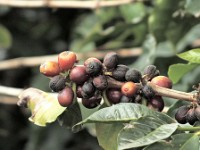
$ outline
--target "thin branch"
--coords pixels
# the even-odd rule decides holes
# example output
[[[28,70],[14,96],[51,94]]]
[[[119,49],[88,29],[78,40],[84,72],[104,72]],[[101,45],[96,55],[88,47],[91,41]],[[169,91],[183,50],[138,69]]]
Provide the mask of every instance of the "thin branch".
[[[17,68],[22,67],[31,67],[38,66],[45,61],[57,61],[57,56],[59,55],[48,55],[44,56],[28,57],[24,57],[12,59],[8,60],[0,61],[0,70],[4,70]],[[132,49],[121,49],[116,51],[119,55],[121,57],[127,57],[134,56],[138,56],[142,54],[142,49],[140,48],[134,48]],[[90,57],[95,57],[100,59],[104,57],[108,51],[94,51],[96,52],[82,53],[77,53],[77,56],[79,60],[84,60]]]
[[[101,7],[110,7],[122,5],[127,4],[134,2],[138,2],[143,0],[114,0],[110,1],[100,0],[93,0],[79,1],[61,0],[0,0],[0,5],[6,6],[17,7],[26,7],[37,8],[42,7],[59,8],[78,8],[91,9],[95,9]]]

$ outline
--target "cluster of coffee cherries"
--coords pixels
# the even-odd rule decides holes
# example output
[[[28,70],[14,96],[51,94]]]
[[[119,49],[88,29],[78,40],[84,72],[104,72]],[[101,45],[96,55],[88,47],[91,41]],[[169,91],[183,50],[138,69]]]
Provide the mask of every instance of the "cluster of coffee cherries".
[[[190,105],[186,105],[182,106],[179,108],[178,109],[175,115],[175,119],[178,120],[176,121],[182,124],[188,123],[192,125],[197,121],[200,121],[200,106],[197,104],[194,104]]]
[[[157,95],[152,88],[146,83],[150,82],[158,86],[168,88],[172,88],[172,83],[170,79],[165,76],[161,76],[158,69],[154,65],[150,65],[146,67],[143,71],[143,73],[138,70],[119,63],[119,56],[114,52],[110,52],[105,55],[102,62],[98,59],[93,57],[89,58],[85,61],[83,65],[76,65],[77,57],[75,53],[68,51],[63,51],[58,56],[58,61],[56,62],[49,61],[41,64],[40,68],[40,72],[45,75],[51,78],[49,86],[53,92],[58,92],[58,101],[61,106],[67,107],[73,104],[73,100],[75,95],[82,100],[82,104],[87,108],[96,108],[101,102],[103,94],[106,96],[107,102],[110,105],[124,102],[129,103],[142,103],[145,98],[146,105],[150,108],[160,111],[162,111],[164,107],[164,102],[161,96]],[[72,84],[76,84],[76,90],[72,89]]]

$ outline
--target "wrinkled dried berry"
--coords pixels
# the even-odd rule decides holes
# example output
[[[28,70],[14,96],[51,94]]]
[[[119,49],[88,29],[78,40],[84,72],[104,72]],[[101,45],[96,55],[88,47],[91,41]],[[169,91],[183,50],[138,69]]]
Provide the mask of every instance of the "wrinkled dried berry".
[[[129,70],[128,66],[124,65],[117,65],[117,67],[113,70],[112,75],[113,78],[119,81],[125,81],[125,75],[128,70]]]
[[[89,98],[93,96],[95,91],[95,87],[93,86],[92,82],[88,81],[84,83],[82,87],[82,93],[81,93],[84,98]]]
[[[54,76],[53,79],[52,77],[49,83],[49,86],[52,91],[57,92],[58,92],[65,88],[66,84],[65,86],[66,79],[61,75],[56,75],[58,76]]]
[[[187,106],[182,106],[179,108],[178,109],[175,115],[175,119],[176,119],[178,123],[184,124],[187,123],[186,117],[187,113],[188,112],[190,108]]]
[[[107,88],[108,84],[106,77],[104,75],[100,75],[94,78],[93,79],[93,85],[99,90],[103,90]]]
[[[194,108],[191,108],[187,113],[186,118],[187,122],[192,125],[198,120],[195,114]]]
[[[132,68],[133,69],[130,69],[126,72],[125,77],[125,78],[127,81],[131,81],[137,83],[139,83],[141,81],[142,77],[142,76],[141,72],[136,69]]]
[[[82,101],[83,106],[84,106],[89,109],[92,109],[96,107],[100,104],[101,100],[101,97],[98,97],[94,96],[88,99],[83,98]]]
[[[143,74],[147,76],[146,79],[149,80],[150,80],[156,76],[158,76],[160,74],[159,70],[157,70],[156,66],[152,65],[148,65],[150,66],[145,67]]]
[[[155,95],[155,93],[151,87],[147,85],[145,85],[142,89],[143,96],[148,99],[154,97]]]
[[[112,70],[112,69],[116,68],[117,64],[118,66],[118,60],[119,62],[118,58],[119,60],[117,53],[113,52],[110,52],[106,54],[104,58],[103,63],[108,70]]]

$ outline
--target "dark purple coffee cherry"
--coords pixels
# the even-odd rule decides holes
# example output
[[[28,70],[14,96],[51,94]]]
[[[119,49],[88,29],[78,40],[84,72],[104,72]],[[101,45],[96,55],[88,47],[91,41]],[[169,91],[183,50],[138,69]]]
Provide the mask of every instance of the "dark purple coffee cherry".
[[[101,63],[97,61],[90,61],[88,64],[87,62],[85,66],[86,68],[86,73],[90,75],[91,76],[95,76],[99,75],[102,71],[102,63]]]
[[[54,76],[53,79],[52,77],[49,83],[49,86],[52,91],[57,92],[58,92],[65,88],[66,84],[65,85],[66,81],[65,77],[64,77],[61,75],[56,75],[58,76]]]
[[[75,82],[77,84],[82,84],[86,81],[87,81],[89,77],[87,73],[86,74],[86,70],[85,66],[81,65],[77,66],[75,66],[75,67],[71,69],[70,73],[70,77],[69,75],[71,81]]]
[[[106,54],[104,58],[103,63],[108,70],[111,70],[117,67],[119,59],[117,53],[113,52],[110,52]]]
[[[93,85],[99,90],[103,90],[107,88],[108,84],[106,77],[107,76],[101,75],[98,76],[93,78]]]
[[[112,104],[116,104],[120,102],[122,95],[121,91],[118,89],[108,89],[106,92],[107,97],[110,103],[111,102]]]
[[[78,98],[83,98],[82,94],[83,90],[82,92],[82,86],[78,85],[76,89],[76,94]]]
[[[84,83],[82,87],[82,93],[81,93],[84,98],[89,98],[93,96],[95,91],[95,88],[93,84],[91,83],[93,82],[88,81]]]
[[[96,107],[100,104],[101,100],[101,97],[95,96],[92,97],[88,99],[84,98],[82,100],[83,107],[84,106],[89,109],[92,109]]]
[[[128,70],[129,70],[128,66],[124,65],[117,65],[117,66],[112,72],[112,77],[117,80],[120,81],[125,81],[125,75]]]
[[[145,98],[149,99],[150,97],[150,99],[155,96],[155,93],[151,87],[147,85],[145,85],[142,89],[142,93]]]
[[[126,72],[125,77],[125,78],[127,81],[131,81],[135,83],[139,83],[141,81],[142,77],[142,76],[141,72],[136,69],[132,68],[133,69],[130,69]]]
[[[128,103],[133,102],[133,98],[128,97],[124,95],[123,95],[120,100],[120,103]]]
[[[195,114],[195,110],[196,109],[192,108],[187,112],[186,118],[187,122],[191,125],[192,125],[198,120]]]
[[[184,124],[187,123],[186,116],[190,108],[187,106],[182,106],[179,108],[178,109],[175,115],[175,119],[176,119],[178,123]]]
[[[164,106],[164,102],[161,96],[156,96],[148,100],[148,107],[150,108],[161,112],[163,110]]]
[[[195,115],[200,122],[200,106],[197,106],[195,109]]]
[[[145,67],[145,70],[144,68],[143,74],[147,76],[146,79],[149,81],[153,78],[157,76],[159,76],[160,73],[159,70],[157,70],[156,66],[152,65],[147,65],[149,66]]]

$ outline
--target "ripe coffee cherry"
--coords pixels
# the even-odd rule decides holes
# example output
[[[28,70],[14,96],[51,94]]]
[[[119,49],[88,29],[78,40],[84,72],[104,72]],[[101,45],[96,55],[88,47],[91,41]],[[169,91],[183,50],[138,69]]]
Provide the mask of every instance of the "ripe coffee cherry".
[[[147,80],[150,80],[156,76],[158,76],[160,74],[159,70],[157,70],[156,66],[152,65],[147,65],[149,66],[145,67],[144,72],[143,71],[144,75],[147,75]]]
[[[103,63],[108,70],[112,70],[112,69],[116,68],[116,67],[118,64],[119,59],[117,53],[113,52],[110,52],[106,54],[104,58]]]
[[[107,97],[110,103],[111,102],[112,104],[116,104],[120,102],[122,95],[121,91],[118,89],[108,89],[106,92]]]
[[[194,108],[191,108],[187,113],[186,118],[187,122],[192,125],[198,120],[195,114]]]
[[[117,67],[113,70],[112,75],[113,78],[119,81],[125,81],[125,75],[128,70],[129,70],[128,66],[124,65],[117,65]]]
[[[94,96],[88,99],[83,98],[82,101],[83,106],[84,106],[89,109],[92,109],[96,107],[100,104],[101,100],[101,97],[98,97]]]
[[[77,66],[75,66],[75,67],[71,69],[70,74],[70,80],[76,83],[77,84],[82,84],[87,80],[88,80],[89,77],[87,73],[86,74],[86,70],[85,66],[81,65]]]
[[[132,68],[133,69],[130,69],[126,72],[125,77],[125,78],[127,81],[131,81],[137,83],[139,83],[142,78],[142,76],[141,72],[136,69]]]
[[[57,62],[51,61],[47,61],[43,63],[40,65],[40,73],[41,73],[48,77],[52,77],[58,75],[60,73],[60,69]]]
[[[88,58],[84,63],[84,66],[88,65],[90,62],[97,62],[101,64],[101,61],[99,59],[92,57]]]
[[[133,101],[133,98],[128,97],[124,95],[123,95],[120,100],[121,103],[128,103]]]
[[[82,87],[82,93],[81,93],[84,98],[89,98],[93,96],[95,91],[95,87],[93,86],[92,82],[88,81],[84,83]]]
[[[99,90],[103,90],[107,88],[108,84],[106,77],[104,75],[100,75],[94,78],[93,79],[93,85]]]
[[[61,106],[66,107],[70,106],[73,102],[74,95],[73,91],[71,87],[67,87],[63,89],[63,90],[58,93],[58,101]]]
[[[144,97],[148,99],[154,97],[155,95],[155,93],[151,87],[147,85],[146,85],[142,88],[142,92],[144,96]]]
[[[83,90],[82,92],[82,86],[78,85],[76,89],[76,94],[78,98],[83,98],[82,94]]]
[[[65,86],[66,79],[61,75],[56,75],[58,76],[54,76],[53,79],[52,77],[49,83],[49,86],[52,91],[57,92],[58,92],[65,88],[66,84]]]
[[[121,88],[121,90],[122,94],[128,97],[133,97],[135,95],[137,91],[137,87],[135,83],[130,81],[125,83],[124,83]]]
[[[199,121],[200,119],[200,106],[197,106],[195,109],[195,115],[198,119]]]
[[[151,81],[151,83],[152,83],[161,87],[170,88],[171,90],[172,86],[172,82],[168,77],[164,76],[158,76],[154,77]]]
[[[67,51],[63,51],[65,52],[61,52],[58,56],[58,63],[61,70],[62,71],[66,71],[72,68],[74,65],[77,59],[76,54],[73,52]]]
[[[164,106],[164,102],[161,96],[156,96],[151,99],[149,99],[148,106],[150,108],[161,112],[163,110]]]
[[[178,123],[184,124],[187,123],[186,116],[190,108],[187,106],[182,106],[179,108],[178,109],[175,115],[175,119],[176,119]]]
[[[95,76],[101,73],[102,71],[102,63],[95,61],[90,61],[89,63],[85,63],[86,65],[85,64],[87,74],[89,74],[91,76]]]

